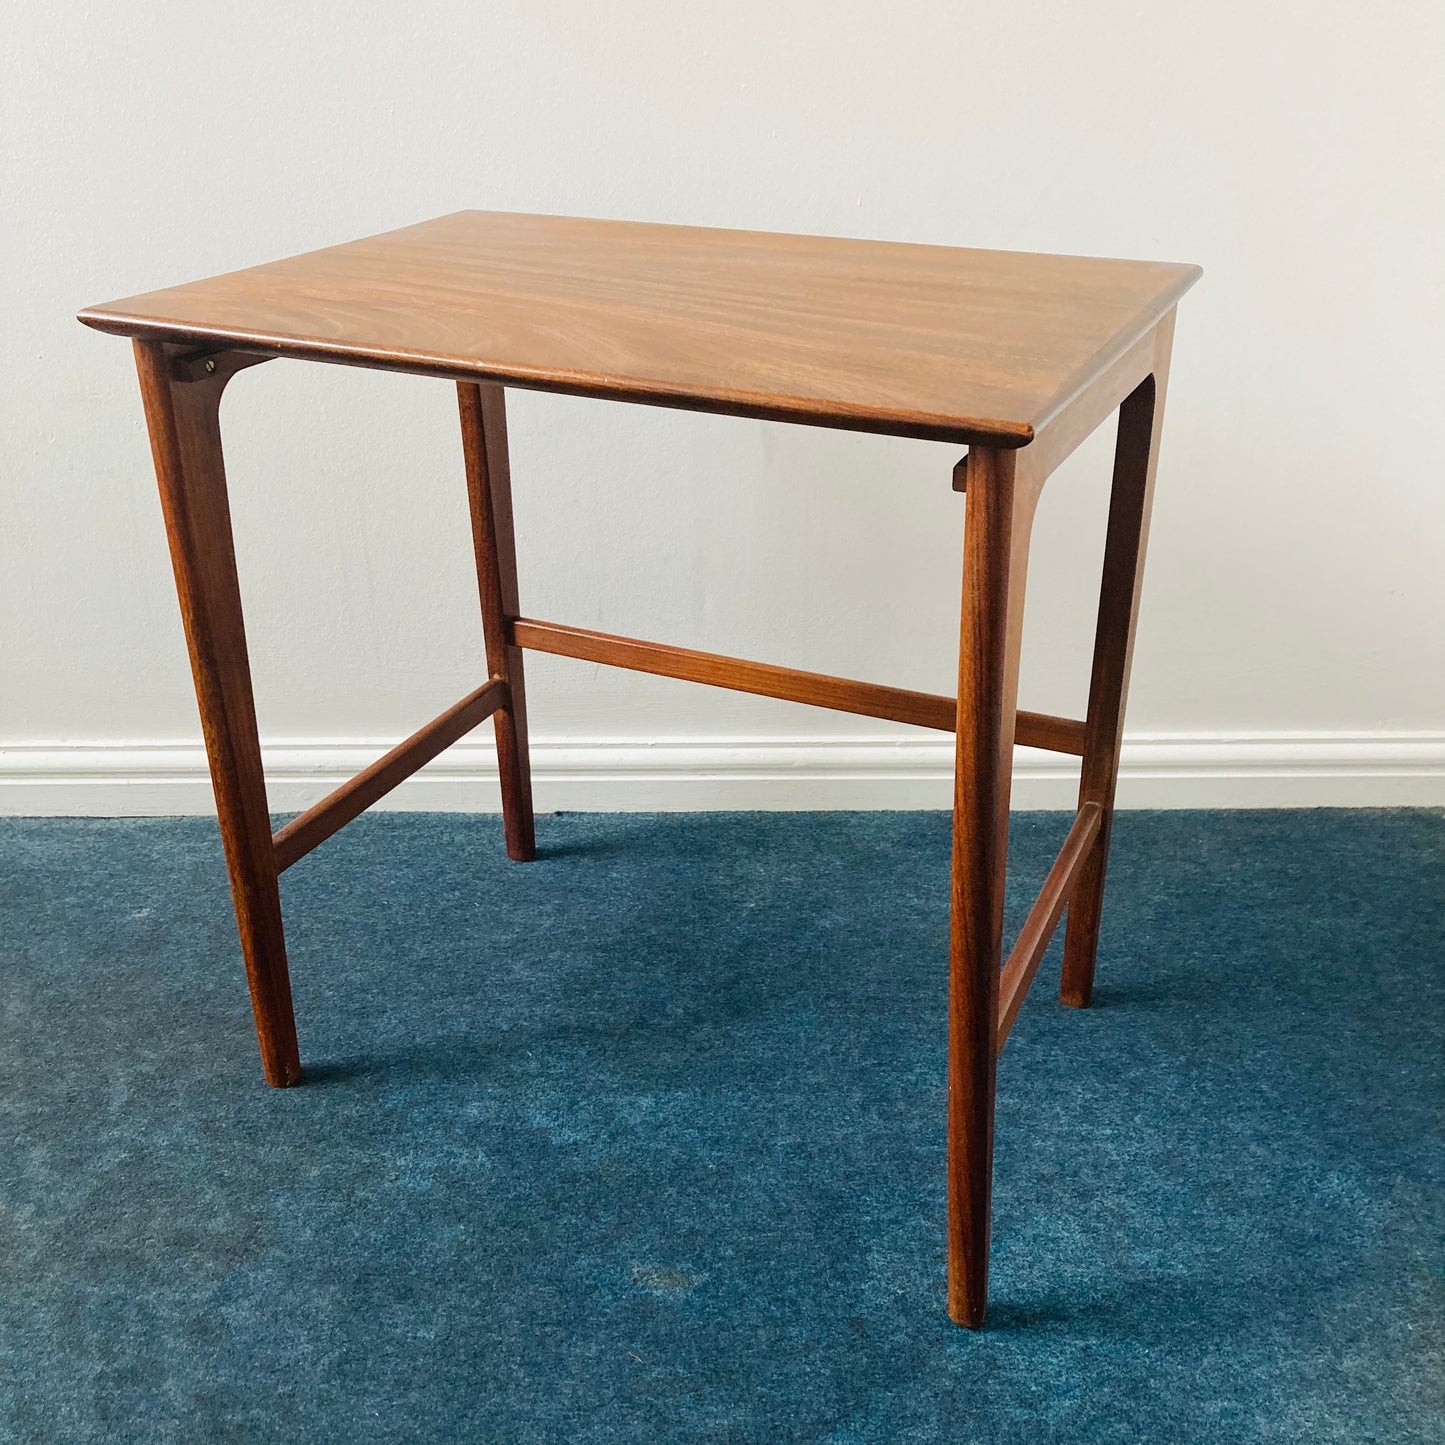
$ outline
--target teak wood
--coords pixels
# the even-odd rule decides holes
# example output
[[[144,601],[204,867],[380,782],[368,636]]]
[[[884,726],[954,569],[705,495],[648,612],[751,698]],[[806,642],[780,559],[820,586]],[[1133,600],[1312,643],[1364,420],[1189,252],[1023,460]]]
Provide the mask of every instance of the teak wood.
[[[278,890],[278,875],[487,716],[495,722],[507,853],[522,862],[535,854],[522,652],[531,649],[955,733],[955,773],[948,1011],[947,1170],[948,1310],[961,1325],[980,1326],[987,1303],[994,1113],[999,1053],[1065,910],[1063,1002],[1086,1005],[1093,981],[1127,691],[1177,301],[1199,276],[1198,267],[465,211],[421,225],[81,312],[87,325],[132,337],[267,1082],[283,1087],[301,1079]],[[958,681],[955,697],[918,693],[529,619],[519,609],[504,387],[512,386],[967,444],[951,481],[966,498]],[[439,376],[456,382],[487,674],[475,690],[340,789],[271,835],[217,419],[222,389],[239,370],[279,356]],[[1117,409],[1118,435],[1087,714],[1079,721],[1018,710],[1019,661],[1031,528],[1045,480],[1078,444]],[[1011,754],[1018,743],[1082,757],[1078,814],[1005,965],[1002,961]]]
[[[507,705],[510,688],[500,677],[493,677],[317,804],[302,813],[274,834],[273,841],[277,871],[285,870],[472,729]]]
[[[280,1087],[298,1082],[301,1072],[283,933],[276,861],[272,841],[221,450],[218,411],[222,389],[242,363],[230,358],[193,381],[178,381],[171,371],[172,354],[163,344],[137,339],[134,348],[182,616],[197,694],[266,1081]]]
[[[536,856],[522,654],[507,633],[508,622],[519,610],[504,393],[500,386],[459,383],[458,390],[464,455],[487,660],[490,673],[505,684],[504,700],[494,719],[507,853],[515,861],[530,861]]]
[[[509,635],[520,647],[719,687],[951,732],[955,730],[957,709],[954,698],[828,676],[518,617],[511,621]],[[1018,740],[1022,745],[1083,756],[1084,727],[1075,720],[1019,711],[1017,726]]]

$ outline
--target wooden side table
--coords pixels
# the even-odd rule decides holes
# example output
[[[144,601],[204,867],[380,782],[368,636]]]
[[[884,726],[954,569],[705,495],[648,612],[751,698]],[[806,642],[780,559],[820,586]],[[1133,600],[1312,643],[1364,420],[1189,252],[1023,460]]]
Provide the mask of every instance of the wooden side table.
[[[997,1055],[1067,904],[1062,1001],[1081,1008],[1091,993],[1129,669],[1177,301],[1201,274],[1197,267],[467,211],[368,239],[83,311],[82,322],[133,340],[267,1082],[282,1087],[300,1079],[277,875],[486,717],[495,721],[508,856],[523,862],[535,853],[522,655],[529,648],[956,733],[948,1074],[948,1304],[954,1320],[977,1328],[986,1308]],[[518,596],[505,417],[506,386],[953,442],[968,447],[951,484],[966,493],[959,677],[956,699],[841,679],[524,618]],[[273,836],[268,812],[222,459],[217,404],[236,372],[279,356],[444,377],[457,385],[489,677],[475,691]],[[1017,674],[1031,524],[1044,479],[1116,408],[1118,434],[1088,710],[1082,722],[1017,710]],[[1078,815],[1006,962],[1001,955],[1011,756],[1016,742],[1082,757]]]

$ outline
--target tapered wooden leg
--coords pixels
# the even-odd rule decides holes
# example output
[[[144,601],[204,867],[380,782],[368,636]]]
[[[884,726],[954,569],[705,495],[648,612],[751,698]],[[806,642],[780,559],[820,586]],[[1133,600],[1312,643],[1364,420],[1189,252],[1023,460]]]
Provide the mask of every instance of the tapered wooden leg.
[[[1163,415],[1173,328],[1172,315],[1159,327],[1155,370],[1120,406],[1115,458],[1081,774],[1080,806],[1091,801],[1101,806],[1102,822],[1068,906],[1060,998],[1072,1007],[1086,1007],[1092,992],[1129,678]]]
[[[948,1156],[948,1305],[955,1322],[975,1329],[983,1323],[987,1300],[998,1010],[1010,786],[1027,550],[1037,492],[1017,475],[1015,452],[972,449],[968,458],[966,522],[956,744],[949,1007]]]
[[[277,1087],[295,1084],[301,1077],[274,856],[234,552],[218,420],[218,401],[228,377],[249,358],[211,358],[211,371],[195,367],[196,379],[178,379],[174,348],[138,340],[135,351],[170,548],[201,717],[266,1081]]]
[[[529,861],[536,855],[522,650],[507,643],[507,621],[519,615],[519,604],[506,426],[504,388],[494,384],[458,383],[459,404],[486,653],[490,675],[507,683],[508,701],[494,716],[507,853],[515,861]]]

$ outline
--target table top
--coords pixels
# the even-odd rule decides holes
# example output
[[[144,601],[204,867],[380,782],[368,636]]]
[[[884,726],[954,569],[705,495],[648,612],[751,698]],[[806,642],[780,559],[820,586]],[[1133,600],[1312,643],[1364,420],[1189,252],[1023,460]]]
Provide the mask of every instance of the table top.
[[[129,336],[241,349],[711,411],[995,446],[1022,446],[1155,324],[1202,273],[1192,266],[468,210],[335,247],[87,309],[79,319],[99,329]]]

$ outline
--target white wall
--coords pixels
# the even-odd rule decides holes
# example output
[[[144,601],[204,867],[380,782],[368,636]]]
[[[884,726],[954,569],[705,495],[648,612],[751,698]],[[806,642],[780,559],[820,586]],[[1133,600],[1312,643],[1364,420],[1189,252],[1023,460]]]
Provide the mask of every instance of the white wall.
[[[1431,0],[1183,3],[702,3],[316,0],[304,5],[169,2],[140,6],[15,6],[0,51],[4,162],[0,316],[0,807],[11,811],[205,808],[196,718],[128,347],[76,324],[76,308],[473,206],[1201,262],[1207,275],[1182,306],[1131,713],[1130,798],[1137,802],[1445,802],[1445,484],[1439,450],[1445,382],[1445,10]],[[957,449],[514,392],[512,414],[524,608],[533,615],[931,690],[952,690],[963,503],[948,487]],[[263,737],[273,744],[278,805],[294,805],[476,684],[482,664],[452,389],[445,383],[279,361],[237,379],[223,415]],[[862,720],[537,657],[529,675],[544,806],[890,804],[942,801],[948,740]],[[1037,534],[1022,701],[1048,711],[1082,708],[1110,439],[1090,442],[1050,484]],[[475,744],[400,799],[437,807],[486,803],[486,746]],[[1024,802],[1062,801],[1069,789],[1055,766],[1024,777]]]

